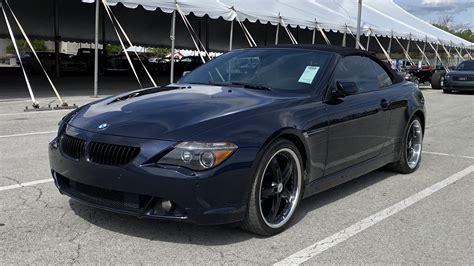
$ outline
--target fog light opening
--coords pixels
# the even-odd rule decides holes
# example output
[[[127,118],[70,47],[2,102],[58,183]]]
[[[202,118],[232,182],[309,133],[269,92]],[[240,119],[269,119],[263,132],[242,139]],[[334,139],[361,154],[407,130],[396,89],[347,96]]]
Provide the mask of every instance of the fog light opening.
[[[163,213],[161,212],[167,213],[172,212],[174,209],[174,203],[169,200],[168,200],[162,199],[164,200],[159,200],[155,205],[153,209],[154,209],[154,213]]]

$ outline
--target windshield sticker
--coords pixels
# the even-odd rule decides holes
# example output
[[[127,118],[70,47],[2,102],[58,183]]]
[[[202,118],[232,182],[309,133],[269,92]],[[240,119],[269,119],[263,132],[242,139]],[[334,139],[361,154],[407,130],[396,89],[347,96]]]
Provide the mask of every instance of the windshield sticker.
[[[314,78],[318,72],[320,68],[321,67],[315,66],[307,66],[306,68],[300,77],[298,81],[298,82],[303,83],[310,84],[312,83]]]

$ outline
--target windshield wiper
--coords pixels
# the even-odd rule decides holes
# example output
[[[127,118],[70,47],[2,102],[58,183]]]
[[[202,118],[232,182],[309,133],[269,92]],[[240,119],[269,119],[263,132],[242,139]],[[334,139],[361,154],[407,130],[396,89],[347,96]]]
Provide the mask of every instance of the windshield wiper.
[[[268,91],[272,91],[272,88],[268,87],[264,85],[241,82],[237,82],[235,81],[230,83],[230,84],[234,85],[241,86],[247,89],[261,90]]]
[[[249,83],[237,82],[231,82],[232,85],[242,86],[242,87],[251,89],[264,90],[271,91],[273,90],[269,87],[262,85]]]
[[[198,84],[207,85],[226,86],[232,86],[230,85],[240,86],[244,88],[260,90],[264,90],[271,91],[273,90],[269,87],[262,85],[249,83],[239,82],[233,82],[227,83],[229,82],[208,81],[207,83],[203,82],[189,82],[189,84]]]

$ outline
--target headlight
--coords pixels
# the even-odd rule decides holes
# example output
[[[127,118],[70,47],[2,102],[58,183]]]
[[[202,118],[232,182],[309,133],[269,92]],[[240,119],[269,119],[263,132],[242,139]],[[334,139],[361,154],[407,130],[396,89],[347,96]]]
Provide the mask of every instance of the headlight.
[[[238,148],[235,144],[229,143],[211,143],[189,142],[182,142],[175,146],[173,150],[171,151],[158,161],[159,164],[179,166],[185,167],[193,170],[200,171],[209,169],[219,165],[232,155],[234,151]]]

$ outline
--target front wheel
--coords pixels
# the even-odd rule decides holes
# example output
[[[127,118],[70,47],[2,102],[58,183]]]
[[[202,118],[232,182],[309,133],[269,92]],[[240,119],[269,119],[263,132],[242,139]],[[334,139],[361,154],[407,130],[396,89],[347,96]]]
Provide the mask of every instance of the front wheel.
[[[416,115],[411,121],[404,136],[402,145],[401,146],[400,157],[398,161],[393,163],[389,164],[389,168],[390,168],[394,171],[405,174],[411,173],[417,170],[419,166],[421,159],[422,151],[423,133],[423,129],[419,118]]]
[[[442,89],[444,85],[444,77],[446,73],[445,71],[437,71],[435,72],[434,72],[431,78],[431,81],[430,81],[432,89]]]
[[[270,146],[259,164],[250,195],[248,204],[246,217],[241,226],[243,229],[256,234],[267,236],[275,235],[283,231],[288,225],[298,205],[302,195],[303,185],[303,173],[302,160],[298,150],[294,144],[287,140],[278,140]]]

